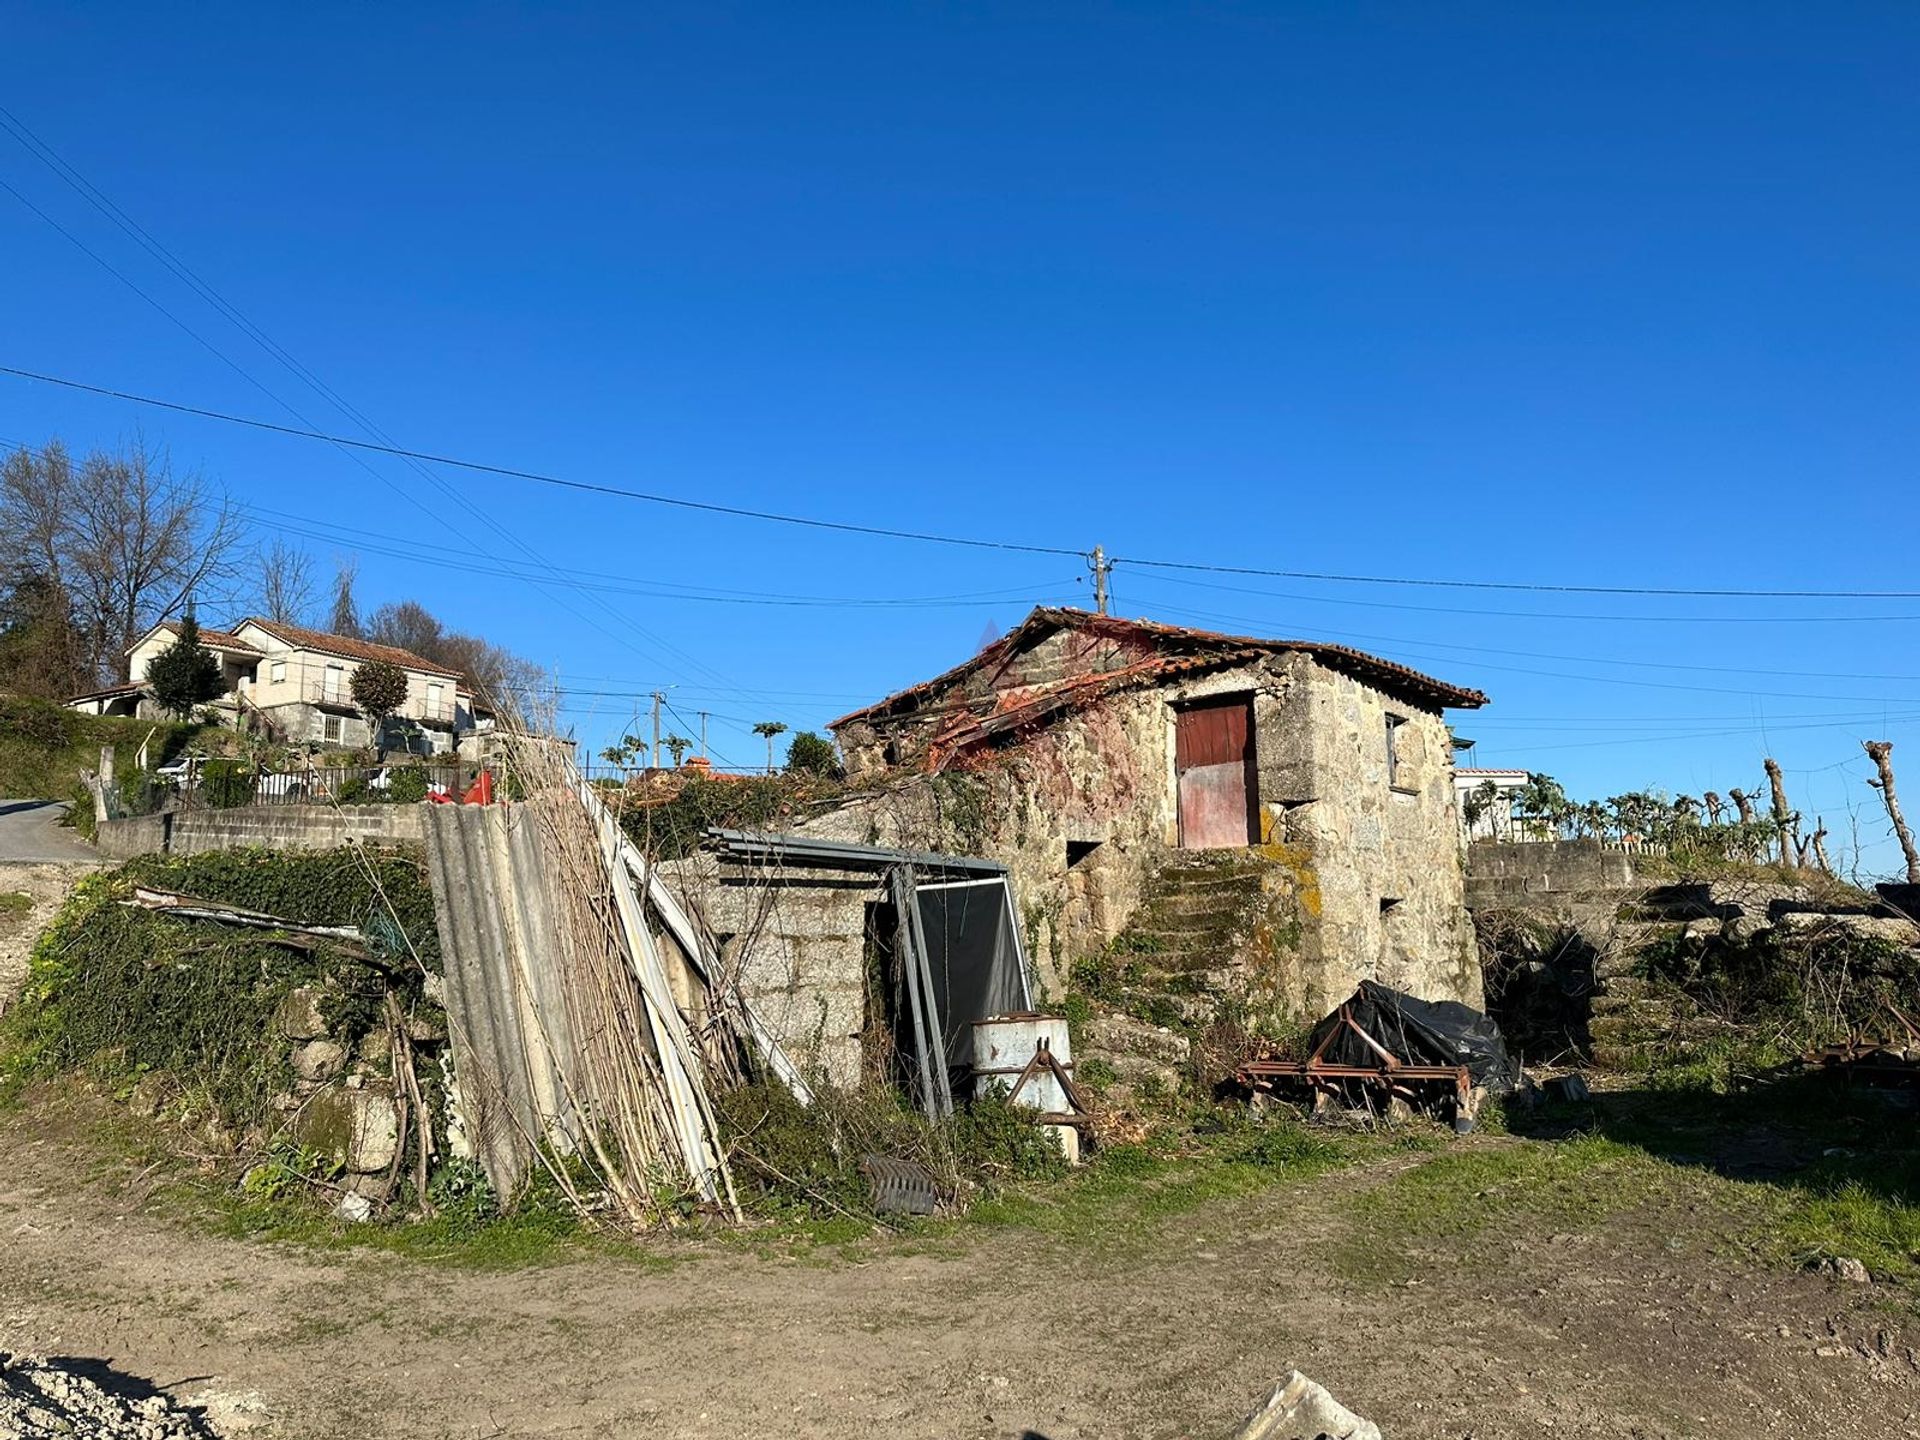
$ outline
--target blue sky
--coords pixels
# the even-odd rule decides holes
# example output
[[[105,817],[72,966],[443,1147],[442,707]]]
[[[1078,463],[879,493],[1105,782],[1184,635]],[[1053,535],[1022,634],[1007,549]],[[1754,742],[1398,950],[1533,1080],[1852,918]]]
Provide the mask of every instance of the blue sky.
[[[1150,570],[1129,558],[1398,577],[1645,586],[1920,590],[1912,555],[1920,132],[1920,11],[1897,5],[657,5],[642,7],[89,7],[0,4],[9,110],[314,375],[403,445],[643,490],[850,521],[1116,554],[1116,611],[1233,629],[1344,640],[1489,691],[1495,705],[1460,722],[1482,763],[1544,768],[1582,794],[1759,786],[1762,755],[1780,758],[1797,802],[1885,872],[1895,860],[1858,740],[1885,736],[1920,768],[1920,602],[1554,596]],[[145,432],[323,557],[359,553],[363,603],[407,597],[558,669],[578,733],[596,748],[662,685],[687,726],[710,710],[718,755],[751,763],[756,719],[807,727],[957,661],[1035,602],[1087,600],[1078,560],[827,534],[404,465],[0,377],[0,439],[90,445]],[[3,133],[0,177],[177,318],[170,320],[4,189],[0,194],[0,363],[347,434],[357,424],[214,310]]]

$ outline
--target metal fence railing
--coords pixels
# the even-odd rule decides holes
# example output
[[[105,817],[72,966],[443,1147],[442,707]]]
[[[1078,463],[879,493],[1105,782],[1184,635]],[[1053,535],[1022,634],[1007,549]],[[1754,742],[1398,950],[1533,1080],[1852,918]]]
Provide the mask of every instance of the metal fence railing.
[[[138,772],[124,780],[109,805],[118,815],[131,816],[161,812],[277,805],[419,803],[435,796],[458,800],[477,780],[481,767],[468,764],[417,765],[401,764],[348,767],[311,767],[295,771],[253,772],[226,761],[194,757],[150,774]]]

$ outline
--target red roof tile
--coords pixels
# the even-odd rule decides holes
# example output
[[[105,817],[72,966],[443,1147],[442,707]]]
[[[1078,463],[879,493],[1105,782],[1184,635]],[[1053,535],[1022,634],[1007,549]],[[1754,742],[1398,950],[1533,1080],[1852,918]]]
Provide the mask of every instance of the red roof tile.
[[[1482,692],[1449,684],[1402,665],[1351,648],[1330,643],[1230,635],[1138,619],[1122,619],[1067,607],[1038,607],[1018,627],[959,666],[829,723],[832,730],[853,721],[912,711],[920,701],[1011,655],[1020,644],[1039,632],[1064,628],[1163,642],[1174,650],[1127,669],[1082,679],[1097,683],[1102,694],[1120,684],[1129,684],[1274,653],[1305,652],[1323,665],[1358,677],[1388,693],[1414,698],[1439,708],[1477,708],[1488,701]],[[1081,694],[1086,687],[1077,680],[1043,688],[1047,698]]]
[[[356,661],[384,661],[403,668],[464,680],[463,672],[401,648],[379,644],[360,639],[335,635],[258,617],[249,617],[239,623],[254,625],[293,646]]]

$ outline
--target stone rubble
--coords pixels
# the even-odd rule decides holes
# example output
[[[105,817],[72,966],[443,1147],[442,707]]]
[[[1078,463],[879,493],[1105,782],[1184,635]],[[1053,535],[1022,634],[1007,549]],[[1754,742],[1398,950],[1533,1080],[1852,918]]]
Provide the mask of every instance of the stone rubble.
[[[153,1392],[143,1396],[126,1392],[146,1388],[130,1379],[123,1390],[109,1389],[83,1370],[101,1369],[92,1364],[0,1351],[0,1437],[12,1440],[66,1440],[83,1435],[91,1440],[215,1440],[215,1435],[193,1411],[183,1409],[163,1393]]]
[[[1296,1370],[1272,1390],[1261,1406],[1248,1416],[1232,1440],[1382,1440],[1382,1434],[1376,1425],[1344,1407],[1324,1388]]]

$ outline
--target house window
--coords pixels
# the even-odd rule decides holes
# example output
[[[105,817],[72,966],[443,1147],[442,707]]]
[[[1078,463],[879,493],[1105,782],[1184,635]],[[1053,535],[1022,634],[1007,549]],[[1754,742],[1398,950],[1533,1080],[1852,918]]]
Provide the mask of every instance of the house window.
[[[442,706],[444,687],[440,682],[429,682],[427,689],[427,710],[428,718],[438,719],[442,718]]]
[[[285,682],[287,671],[287,661],[277,659],[270,662],[270,672],[269,677],[270,683],[277,685]]]
[[[1385,741],[1387,777],[1390,788],[1398,790],[1410,789],[1414,778],[1406,762],[1402,747],[1407,737],[1406,718],[1389,713],[1385,717]]]
[[[336,715],[325,715],[323,719],[323,742],[328,743],[344,743],[344,718]]]
[[[329,700],[340,700],[345,694],[345,670],[343,665],[329,663],[325,670],[323,696]]]

